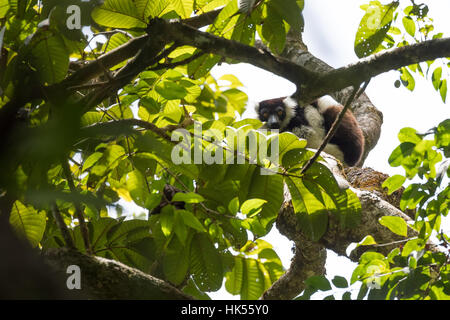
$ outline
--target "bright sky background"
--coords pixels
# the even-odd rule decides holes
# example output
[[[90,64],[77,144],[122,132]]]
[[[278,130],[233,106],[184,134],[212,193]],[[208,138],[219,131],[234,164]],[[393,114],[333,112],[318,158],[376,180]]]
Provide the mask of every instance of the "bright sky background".
[[[366,91],[372,102],[384,115],[384,121],[379,142],[369,155],[364,166],[392,175],[398,173],[403,174],[403,169],[390,167],[387,160],[390,154],[399,143],[397,137],[399,130],[404,127],[412,127],[423,133],[443,120],[450,117],[449,103],[444,104],[439,95],[432,86],[431,81],[416,77],[416,89],[412,92],[403,87],[398,89],[394,87],[394,81],[398,79],[398,72],[392,71],[373,78]],[[364,13],[358,6],[370,2],[359,0],[346,1],[326,0],[306,0],[304,10],[305,24],[304,41],[308,47],[310,52],[330,65],[336,68],[352,63],[358,60],[353,50],[355,34],[360,21]],[[295,90],[295,86],[288,81],[250,65],[240,64],[230,66],[225,64],[213,70],[213,75],[217,78],[224,74],[235,74],[245,86],[244,91],[248,94],[250,103],[263,100],[292,94]],[[450,29],[450,1],[434,0],[424,1],[428,5],[430,10],[428,15],[434,19],[435,30],[449,37]],[[327,275],[331,280],[336,275],[345,276],[348,280],[355,266],[347,259],[339,256],[328,250]],[[282,260],[284,265],[287,269],[290,264],[292,243],[278,234],[275,227],[267,239],[272,244]],[[214,299],[239,299],[229,294],[222,288],[219,292],[209,294]],[[450,225],[448,220],[444,230],[450,231]],[[403,5],[410,2],[402,0]]]

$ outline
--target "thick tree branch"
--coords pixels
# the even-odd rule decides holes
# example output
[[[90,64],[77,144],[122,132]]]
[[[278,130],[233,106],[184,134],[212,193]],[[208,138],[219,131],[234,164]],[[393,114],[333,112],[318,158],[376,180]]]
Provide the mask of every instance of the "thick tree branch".
[[[307,87],[308,93],[310,89],[317,92],[316,95],[318,96],[347,87],[353,83],[360,83],[380,74],[406,66],[417,63],[444,57],[450,57],[450,38],[444,38],[440,39],[434,39],[398,48],[387,50],[362,59],[355,63],[329,72],[320,76],[317,82],[321,89],[314,89],[318,87],[313,83]]]
[[[61,249],[50,249],[43,253],[45,262],[50,265],[52,270],[59,276],[64,279],[68,276],[66,272],[68,266],[72,265],[76,265],[80,267],[81,275],[81,289],[79,293],[92,299],[150,299],[161,300],[165,299],[176,300],[194,299],[166,282],[116,261],[94,256],[88,256],[73,250]],[[67,290],[65,280],[61,284],[61,290]]]
[[[306,288],[305,280],[311,276],[325,274],[325,264],[327,255],[325,247],[321,244],[316,242],[308,241],[298,230],[293,232],[283,229],[284,227],[289,228],[296,225],[296,223],[288,224],[279,224],[277,221],[277,227],[283,235],[290,235],[295,244],[295,251],[294,256],[291,261],[291,265],[284,275],[279,278],[262,296],[261,299],[266,300],[289,300],[294,298]]]

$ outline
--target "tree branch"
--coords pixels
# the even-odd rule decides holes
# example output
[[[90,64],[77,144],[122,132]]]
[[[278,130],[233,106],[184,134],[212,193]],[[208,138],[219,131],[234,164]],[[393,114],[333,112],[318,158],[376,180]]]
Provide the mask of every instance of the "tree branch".
[[[66,247],[70,249],[74,249],[75,247],[72,237],[68,228],[64,221],[58,208],[56,202],[51,203],[51,208],[53,216],[58,227],[59,228],[66,245]]]
[[[75,214],[79,222],[81,232],[84,243],[85,249],[88,254],[92,254],[92,250],[89,238],[89,233],[84,217],[83,211],[79,203],[75,202]],[[75,194],[78,193],[74,183],[73,179],[68,162],[64,158],[61,162],[62,167],[68,183],[70,191]]]
[[[317,91],[319,96],[329,92],[338,91],[333,88],[341,89],[347,87],[353,83],[361,83],[377,75],[406,66],[413,64],[444,57],[450,57],[450,38],[437,39],[429,40],[410,45],[392,49],[380,52],[366,58],[362,59],[355,63],[329,72],[320,76],[317,82],[321,88]],[[312,82],[311,87],[315,85]]]
[[[81,289],[79,293],[92,299],[148,299],[161,300],[165,299],[176,300],[189,300],[193,298],[166,282],[116,261],[94,256],[88,256],[73,250],[61,249],[49,249],[43,253],[45,263],[51,266],[51,270],[55,271],[62,277],[67,277],[66,269],[70,265],[76,265],[80,267],[81,273]],[[66,285],[65,280],[61,284],[61,289],[68,291]]]

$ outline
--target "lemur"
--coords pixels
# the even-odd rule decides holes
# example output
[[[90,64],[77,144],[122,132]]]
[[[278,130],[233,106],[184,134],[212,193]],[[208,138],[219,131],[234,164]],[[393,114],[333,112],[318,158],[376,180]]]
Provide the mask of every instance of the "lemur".
[[[299,137],[307,140],[307,147],[317,149],[320,145],[338,115],[344,107],[330,96],[326,95],[305,106],[299,106],[295,100],[289,97],[276,98],[262,101],[256,105],[256,111],[260,120],[266,122],[265,127],[269,129],[279,129],[281,132],[288,131],[293,133]],[[336,132],[324,150],[327,153],[331,154],[348,166],[356,166],[360,160],[363,153],[364,145],[364,136],[352,112],[349,109],[345,114]]]

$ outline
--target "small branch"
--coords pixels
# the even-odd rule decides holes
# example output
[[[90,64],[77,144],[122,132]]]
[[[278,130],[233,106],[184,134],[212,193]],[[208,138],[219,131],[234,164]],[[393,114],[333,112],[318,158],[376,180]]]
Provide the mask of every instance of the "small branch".
[[[64,221],[57,206],[55,202],[54,201],[51,205],[52,213],[58,227],[59,228],[66,245],[66,247],[70,249],[74,249],[75,247],[73,240],[67,226]]]
[[[174,68],[178,66],[185,65],[191,62],[204,55],[206,53],[202,52],[199,52],[195,54],[188,58],[177,62],[162,64],[160,64],[156,66],[149,69],[153,71],[158,70],[169,68]]]
[[[80,228],[86,252],[90,255],[92,255],[92,250],[89,238],[89,233],[84,217],[83,211],[79,203],[75,202],[75,215],[79,221]],[[67,181],[70,189],[73,194],[79,194],[75,186],[68,162],[64,160],[61,163]]]
[[[199,28],[212,24],[217,17],[219,15],[223,8],[220,8],[215,10],[211,11],[189,18],[185,19],[181,21],[183,24],[188,25],[194,28]]]

